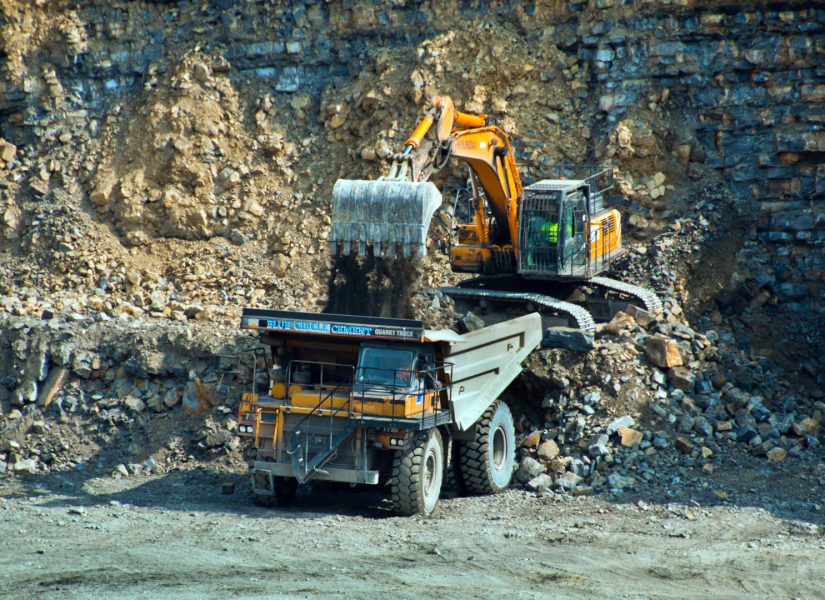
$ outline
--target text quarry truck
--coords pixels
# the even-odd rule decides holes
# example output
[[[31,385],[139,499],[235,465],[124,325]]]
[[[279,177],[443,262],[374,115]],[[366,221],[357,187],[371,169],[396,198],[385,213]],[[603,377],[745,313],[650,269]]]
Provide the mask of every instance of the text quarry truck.
[[[542,331],[540,315],[532,314],[461,335],[449,330],[426,331],[421,321],[250,309],[243,309],[241,328],[261,331],[260,341],[271,348],[271,360],[267,362],[266,394],[244,394],[239,411],[239,435],[254,439],[256,459],[250,473],[250,493],[255,502],[262,505],[285,505],[293,500],[298,485],[311,479],[364,484],[390,483],[394,511],[399,515],[429,514],[437,503],[445,475],[452,468],[471,493],[498,493],[509,486],[515,462],[515,431],[508,405],[496,399],[521,371],[521,363],[540,342]]]

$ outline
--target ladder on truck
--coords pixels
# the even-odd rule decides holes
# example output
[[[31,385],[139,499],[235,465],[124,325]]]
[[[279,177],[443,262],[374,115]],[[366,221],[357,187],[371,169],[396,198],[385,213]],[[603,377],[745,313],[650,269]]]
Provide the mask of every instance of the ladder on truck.
[[[422,411],[420,417],[407,418],[394,416],[383,416],[364,413],[365,396],[353,394],[356,368],[346,365],[351,371],[343,382],[324,384],[322,368],[320,382],[318,386],[320,401],[293,429],[289,436],[289,446],[287,452],[291,457],[293,475],[301,485],[317,474],[327,475],[324,466],[338,456],[338,449],[359,426],[362,431],[360,446],[354,454],[354,469],[358,474],[358,482],[369,483],[374,472],[369,471],[366,435],[368,428],[385,429],[408,429],[423,430],[450,422],[451,416],[449,405],[451,386],[439,386],[439,394],[444,394],[445,402],[439,401],[437,409],[433,412]],[[391,405],[403,403],[411,391],[407,385],[388,384],[380,387],[380,395],[390,398],[386,401]],[[429,369],[415,372],[420,375],[428,375],[431,381],[436,382],[435,370],[447,368],[452,377],[452,366],[445,363],[440,363]],[[289,370],[291,374],[295,364],[344,367],[343,365],[305,361],[292,361]]]
[[[331,388],[315,407],[301,420],[291,433],[288,452],[291,457],[293,474],[299,484],[305,483],[317,473],[327,474],[323,469],[324,465],[337,456],[337,449],[361,423],[363,416],[359,419],[354,413],[352,390],[353,378],[352,373],[345,381]],[[334,406],[335,392],[347,392],[347,400],[338,407]],[[362,468],[366,471],[366,444],[362,443]]]

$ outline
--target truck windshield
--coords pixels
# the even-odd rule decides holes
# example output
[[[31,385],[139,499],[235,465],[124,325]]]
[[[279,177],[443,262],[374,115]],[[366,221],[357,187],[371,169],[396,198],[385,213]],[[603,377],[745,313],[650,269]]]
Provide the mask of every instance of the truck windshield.
[[[363,348],[357,378],[359,382],[390,385],[409,386],[411,379],[411,370],[413,358],[412,352],[379,348]]]

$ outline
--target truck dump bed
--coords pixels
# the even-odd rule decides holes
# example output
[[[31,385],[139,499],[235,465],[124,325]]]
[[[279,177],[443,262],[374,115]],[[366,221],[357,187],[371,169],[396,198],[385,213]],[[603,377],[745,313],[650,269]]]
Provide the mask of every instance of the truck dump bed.
[[[521,363],[540,343],[542,336],[542,326],[540,314],[534,313],[461,335],[459,341],[446,341],[449,346],[444,358],[453,365],[453,388],[452,401],[455,426],[462,431],[470,428],[483,413],[521,372]]]

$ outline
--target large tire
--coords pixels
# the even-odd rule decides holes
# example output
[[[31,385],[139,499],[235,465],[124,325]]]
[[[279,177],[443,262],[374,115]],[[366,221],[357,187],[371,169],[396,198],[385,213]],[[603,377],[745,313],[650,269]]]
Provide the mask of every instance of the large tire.
[[[296,479],[273,476],[274,494],[270,495],[256,494],[253,489],[266,489],[269,484],[268,477],[264,471],[255,471],[250,477],[250,496],[254,504],[266,507],[287,506],[293,502],[296,496],[298,484]]]
[[[393,460],[391,486],[393,509],[396,515],[406,516],[432,513],[439,499],[444,470],[444,452],[441,434],[434,428],[428,431],[421,432],[415,437],[409,447],[397,452]]]
[[[512,478],[515,460],[515,430],[512,416],[508,407],[504,402],[497,401],[485,411],[476,424],[474,440],[460,443],[460,470],[468,492],[478,494],[497,494],[507,489]]]

